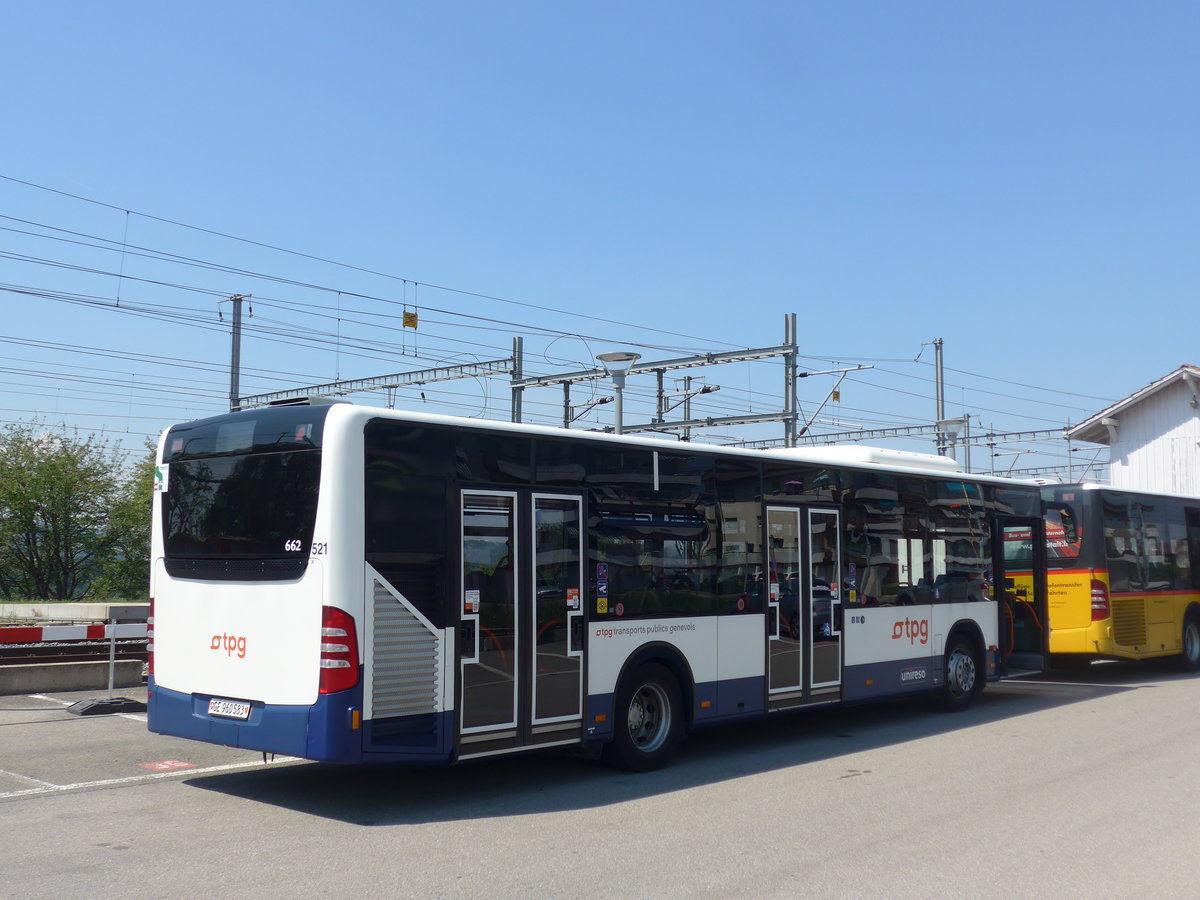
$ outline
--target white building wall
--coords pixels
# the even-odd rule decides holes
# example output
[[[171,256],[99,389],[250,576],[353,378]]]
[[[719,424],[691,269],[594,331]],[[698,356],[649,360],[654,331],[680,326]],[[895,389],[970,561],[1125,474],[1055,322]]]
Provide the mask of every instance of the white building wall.
[[[1111,450],[1111,481],[1114,487],[1185,494],[1200,496],[1200,409],[1192,405],[1200,385],[1181,381],[1169,385],[1122,412]]]

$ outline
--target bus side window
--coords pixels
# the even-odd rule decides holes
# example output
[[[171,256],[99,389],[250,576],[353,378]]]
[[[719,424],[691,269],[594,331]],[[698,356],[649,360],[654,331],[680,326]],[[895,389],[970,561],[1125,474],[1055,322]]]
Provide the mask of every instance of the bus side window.
[[[1119,545],[1117,541],[1110,538],[1106,542],[1106,552],[1110,591],[1116,592],[1128,592],[1131,588],[1131,581],[1135,578],[1136,568],[1136,558],[1130,549]]]
[[[1189,587],[1200,589],[1200,509],[1189,507],[1186,511],[1186,528],[1189,562]]]
[[[1174,540],[1172,555],[1172,572],[1173,580],[1172,587],[1176,589],[1187,589],[1193,586],[1193,576],[1188,548],[1188,541],[1184,539]]]
[[[1103,520],[1106,554],[1106,562],[1109,572],[1110,592],[1126,592],[1136,588],[1137,574],[1137,550],[1140,545],[1140,533],[1130,514],[1128,497],[1121,495],[1104,495]]]

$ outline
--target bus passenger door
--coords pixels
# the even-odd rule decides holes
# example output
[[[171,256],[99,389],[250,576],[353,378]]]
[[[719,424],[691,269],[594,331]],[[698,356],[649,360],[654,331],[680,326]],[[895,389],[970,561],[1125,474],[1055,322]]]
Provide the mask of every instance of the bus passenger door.
[[[492,754],[526,746],[577,743],[581,737],[583,674],[583,583],[582,500],[580,496],[480,491],[462,492],[462,590],[458,641],[460,758]]]
[[[768,507],[766,513],[767,532],[765,536],[768,592],[767,625],[768,708],[783,709],[811,702],[826,702],[840,696],[842,664],[842,622],[840,572],[840,517],[837,510],[799,507]]]
[[[531,543],[533,580],[532,591],[533,610],[532,621],[533,668],[531,680],[532,743],[545,743],[548,736],[578,734],[582,715],[582,664],[584,640],[582,591],[583,557],[582,500],[578,497],[551,495],[534,495]]]
[[[815,693],[837,693],[840,689],[842,670],[841,663],[842,616],[840,582],[840,516],[837,510],[809,509],[808,514],[808,550],[807,559],[809,579],[808,589],[811,600],[811,629],[809,633],[811,669],[811,687]]]
[[[800,570],[801,509],[772,507],[767,509],[767,570],[765,579],[768,590],[767,624],[768,630],[768,698],[782,700],[800,697],[803,693],[804,621],[801,601]]]
[[[996,520],[993,587],[998,602],[1001,672],[1008,675],[1017,670],[1041,670],[1047,668],[1049,648],[1045,522],[1040,518],[1000,517]]]
[[[517,677],[520,670],[516,589],[519,559],[516,543],[516,494],[495,492],[474,492],[462,494],[462,585],[458,650],[461,690],[459,702],[461,735],[466,736],[506,731],[515,733],[517,722]]]

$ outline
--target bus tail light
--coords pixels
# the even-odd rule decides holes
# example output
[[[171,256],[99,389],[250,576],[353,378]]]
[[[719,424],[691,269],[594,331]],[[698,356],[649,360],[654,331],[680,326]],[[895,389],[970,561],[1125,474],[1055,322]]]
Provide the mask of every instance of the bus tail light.
[[[153,676],[154,672],[154,598],[150,597],[147,621],[147,672],[148,676]]]
[[[1110,618],[1110,605],[1107,584],[1094,578],[1091,582],[1091,618],[1093,622]]]
[[[327,694],[353,688],[358,682],[359,674],[356,629],[353,617],[342,609],[326,606],[322,610],[322,620],[320,654],[320,693]]]

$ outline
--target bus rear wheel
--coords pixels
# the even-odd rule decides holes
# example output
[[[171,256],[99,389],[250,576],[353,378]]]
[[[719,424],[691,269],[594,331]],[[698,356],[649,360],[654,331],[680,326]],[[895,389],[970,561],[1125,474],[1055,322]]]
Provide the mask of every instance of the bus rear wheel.
[[[941,701],[944,708],[950,711],[964,711],[970,704],[974,694],[979,688],[979,672],[975,652],[971,642],[962,636],[955,636],[949,641],[944,658],[943,686]]]
[[[1187,671],[1193,672],[1200,671],[1200,615],[1194,612],[1185,617],[1182,634],[1182,653],[1181,657],[1183,668]]]
[[[631,771],[644,772],[662,767],[674,752],[682,735],[683,715],[680,689],[674,675],[661,664],[651,663],[642,666],[622,681],[616,696],[615,732],[613,741],[605,747],[604,758],[606,762]]]

